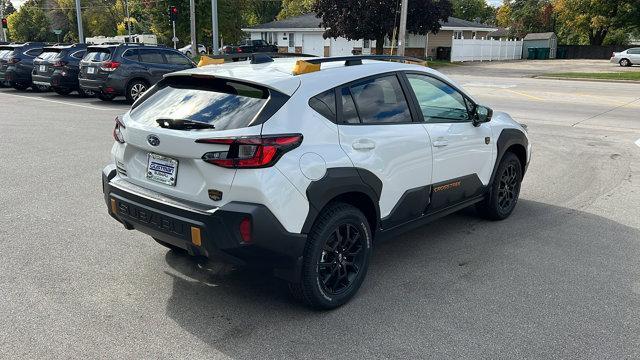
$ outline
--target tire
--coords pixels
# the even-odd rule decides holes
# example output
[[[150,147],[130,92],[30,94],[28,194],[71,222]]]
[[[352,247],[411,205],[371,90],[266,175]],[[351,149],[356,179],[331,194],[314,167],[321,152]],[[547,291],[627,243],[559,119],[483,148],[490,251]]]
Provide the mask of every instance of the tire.
[[[105,101],[112,101],[116,96],[112,94],[98,93],[97,96],[100,100]]]
[[[323,210],[310,231],[304,251],[302,266],[301,283],[289,283],[289,288],[293,297],[301,300],[310,307],[316,309],[333,309],[346,303],[355,295],[364,280],[368,268],[371,251],[371,234],[370,227],[366,218],[360,210],[348,204],[342,203],[333,203]]]
[[[125,95],[128,102],[131,103],[135,102],[146,90],[148,90],[149,86],[147,82],[143,80],[133,80],[128,84]]]
[[[175,252],[179,252],[184,253],[185,251],[185,250],[181,248],[165,242],[156,238],[153,238],[157,243]]]
[[[200,51],[201,56],[202,55],[205,55],[207,53],[204,51]]]
[[[485,200],[477,205],[477,211],[481,216],[491,220],[503,220],[510,216],[514,209],[518,201],[522,178],[522,166],[517,156],[511,152],[506,152],[499,165],[493,182],[491,185],[490,191]]]
[[[22,91],[28,90],[27,89],[31,86],[28,84],[12,82],[10,83],[12,87],[17,90]]]
[[[52,87],[53,91],[60,95],[65,96],[69,95],[72,91],[71,89],[66,88]]]
[[[80,88],[77,91],[80,96],[83,97],[95,97],[95,92],[90,90],[84,90]]]
[[[628,67],[632,65],[630,61],[627,59],[621,59],[619,62],[620,66],[623,67]]]

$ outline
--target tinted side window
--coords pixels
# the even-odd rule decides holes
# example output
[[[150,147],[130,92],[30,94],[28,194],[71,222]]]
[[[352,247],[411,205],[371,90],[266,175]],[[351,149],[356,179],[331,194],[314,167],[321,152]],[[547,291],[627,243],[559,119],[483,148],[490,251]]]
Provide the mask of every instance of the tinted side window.
[[[159,50],[153,49],[139,49],[140,61],[142,62],[160,64],[164,63],[164,60]]]
[[[165,51],[164,54],[167,61],[167,63],[177,65],[191,65],[191,61],[186,57],[181,54],[175,52],[169,51]]]
[[[342,122],[348,124],[360,124],[360,119],[351,93],[350,89],[346,87],[341,89],[342,113]]]
[[[139,56],[139,50],[137,49],[129,49],[128,51],[127,49],[123,55],[123,58],[130,60],[136,61],[140,61]]]
[[[358,113],[362,122],[371,124],[390,123],[407,123],[412,121],[409,107],[397,76],[390,75],[364,81],[350,87],[351,93],[357,107]]]
[[[335,93],[333,89],[331,89],[320,94],[310,99],[309,102],[310,107],[328,119],[334,122],[336,121],[336,110]]]
[[[463,95],[455,89],[445,83],[430,76],[413,74],[407,74],[407,77],[417,99],[425,121],[428,122],[457,121],[469,121],[469,116],[468,105]]]

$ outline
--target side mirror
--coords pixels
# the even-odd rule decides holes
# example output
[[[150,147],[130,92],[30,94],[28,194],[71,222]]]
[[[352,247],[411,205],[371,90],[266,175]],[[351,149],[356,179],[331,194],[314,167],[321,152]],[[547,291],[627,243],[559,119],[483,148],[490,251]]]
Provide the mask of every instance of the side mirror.
[[[480,105],[476,105],[474,113],[473,124],[475,127],[480,126],[480,124],[488,122],[491,120],[493,114],[493,110],[491,108],[484,106]]]

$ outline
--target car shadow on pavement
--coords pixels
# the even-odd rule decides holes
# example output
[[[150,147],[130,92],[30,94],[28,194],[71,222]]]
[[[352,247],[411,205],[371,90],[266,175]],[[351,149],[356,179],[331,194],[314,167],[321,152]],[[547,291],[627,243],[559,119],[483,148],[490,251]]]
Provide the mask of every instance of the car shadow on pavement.
[[[288,298],[285,284],[266,273],[217,265],[207,270],[185,255],[168,251],[166,261],[173,271],[166,272],[173,280],[173,291],[166,307],[167,315],[183,328],[215,350],[234,358],[316,358],[323,354],[361,358],[379,357],[386,358],[536,357],[621,358],[636,354],[640,344],[640,271],[640,231],[605,218],[575,210],[522,199],[512,217],[498,223],[477,218],[473,209],[468,209],[377,245],[366,280],[354,300],[339,309],[325,312],[312,311]]]

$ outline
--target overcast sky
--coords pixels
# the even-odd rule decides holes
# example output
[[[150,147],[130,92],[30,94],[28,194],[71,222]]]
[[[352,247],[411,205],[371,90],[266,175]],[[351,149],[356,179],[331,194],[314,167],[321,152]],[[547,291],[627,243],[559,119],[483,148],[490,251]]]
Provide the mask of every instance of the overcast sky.
[[[502,2],[502,0],[484,0],[491,5],[496,6],[500,5]],[[15,7],[18,7],[27,0],[12,0],[12,4],[13,3]]]

